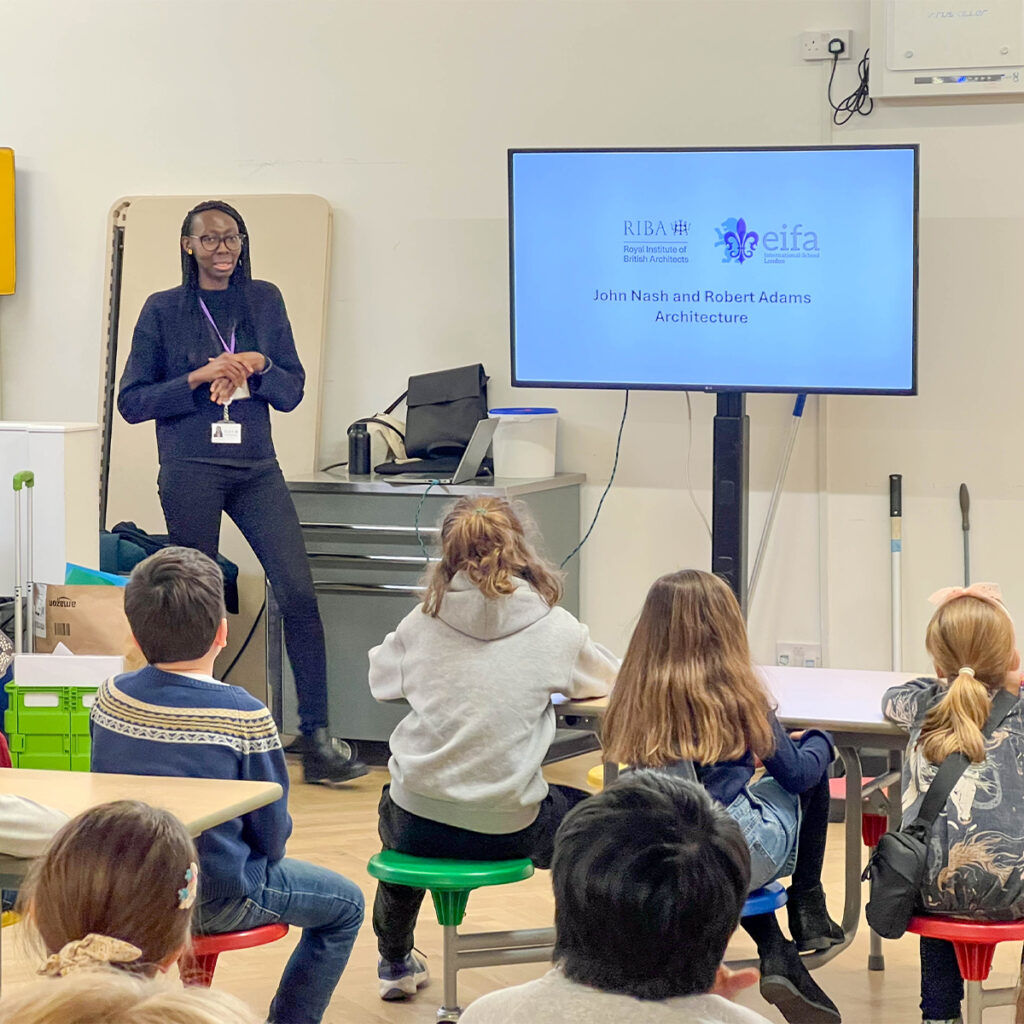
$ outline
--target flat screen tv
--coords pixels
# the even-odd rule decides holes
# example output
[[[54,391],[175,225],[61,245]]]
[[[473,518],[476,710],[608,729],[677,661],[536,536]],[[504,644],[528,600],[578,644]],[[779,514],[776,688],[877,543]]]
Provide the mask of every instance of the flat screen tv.
[[[513,150],[508,151],[511,297],[512,382],[515,386],[758,392],[916,393],[918,148],[914,145],[705,149]]]

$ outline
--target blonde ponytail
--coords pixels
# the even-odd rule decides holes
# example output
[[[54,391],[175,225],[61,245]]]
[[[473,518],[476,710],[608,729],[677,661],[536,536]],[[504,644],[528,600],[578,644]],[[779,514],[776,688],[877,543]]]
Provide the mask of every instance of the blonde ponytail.
[[[928,712],[922,726],[922,749],[926,758],[934,764],[940,764],[952,753],[961,752],[972,762],[982,762],[985,758],[983,730],[991,709],[991,694],[988,688],[972,674],[961,671],[953,681],[943,699]]]
[[[922,724],[920,742],[922,753],[932,764],[940,764],[952,753],[961,752],[973,763],[985,761],[985,741],[982,731],[990,714],[992,697],[999,691],[1016,659],[1016,641],[1012,621],[1005,609],[981,598],[964,594],[947,601],[938,608],[927,627],[926,646],[940,676],[952,680],[941,700],[929,710]]]

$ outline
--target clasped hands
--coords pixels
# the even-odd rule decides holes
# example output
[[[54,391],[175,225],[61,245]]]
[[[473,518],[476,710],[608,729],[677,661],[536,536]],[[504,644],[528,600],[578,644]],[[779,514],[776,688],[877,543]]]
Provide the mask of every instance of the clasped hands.
[[[266,358],[258,352],[248,351],[237,353],[225,352],[216,357],[211,357],[206,365],[194,371],[189,375],[191,383],[195,386],[206,382],[210,382],[210,400],[221,405],[228,404],[238,387],[244,386],[250,375],[263,372],[266,365]]]

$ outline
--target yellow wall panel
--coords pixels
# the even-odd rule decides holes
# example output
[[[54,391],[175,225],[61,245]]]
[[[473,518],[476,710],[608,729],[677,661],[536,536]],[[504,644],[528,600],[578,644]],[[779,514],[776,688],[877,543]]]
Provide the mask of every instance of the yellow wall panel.
[[[0,148],[0,294],[12,294],[15,289],[15,208],[14,155],[13,150],[8,148]]]

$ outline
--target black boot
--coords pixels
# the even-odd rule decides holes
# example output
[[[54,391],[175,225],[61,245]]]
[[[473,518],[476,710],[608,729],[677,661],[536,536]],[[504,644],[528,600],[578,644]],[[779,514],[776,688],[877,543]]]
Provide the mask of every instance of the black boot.
[[[302,750],[302,762],[305,782],[312,784],[328,784],[345,782],[367,774],[368,769],[366,765],[352,757],[346,758],[336,751],[326,728],[321,727],[305,738]]]
[[[792,1024],[841,1024],[841,1016],[835,1005],[811,977],[792,942],[784,942],[762,956],[760,964],[760,991],[763,998],[777,1007],[785,1019]]]
[[[810,889],[798,890],[792,885],[787,891],[787,908],[790,933],[799,952],[823,951],[843,942],[845,938],[842,928],[830,918],[826,907],[824,891],[820,883]]]

